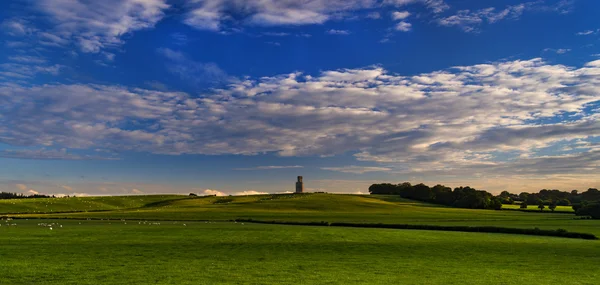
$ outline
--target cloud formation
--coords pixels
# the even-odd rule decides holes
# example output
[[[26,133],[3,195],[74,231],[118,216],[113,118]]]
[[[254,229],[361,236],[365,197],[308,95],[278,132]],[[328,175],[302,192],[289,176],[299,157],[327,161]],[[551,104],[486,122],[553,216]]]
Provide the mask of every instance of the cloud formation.
[[[59,149],[34,149],[12,150],[4,150],[0,151],[0,157],[3,158],[26,159],[45,160],[119,160],[115,157],[104,156],[86,155],[81,155],[72,153],[68,153],[65,148]]]
[[[326,32],[326,33],[332,35],[349,35],[350,33],[350,31],[346,30],[341,30],[331,29]]]
[[[2,23],[3,30],[11,36],[28,38],[37,44],[52,47],[67,47],[74,43],[83,53],[98,53],[107,48],[119,47],[123,42],[122,38],[126,35],[139,30],[151,28],[165,16],[165,11],[170,7],[165,0],[110,0],[96,1],[74,0],[40,0],[31,2],[34,11],[39,12],[38,20],[43,21],[47,24],[44,29],[36,27],[27,18],[18,18],[6,20]]]
[[[201,191],[201,195],[208,195],[223,196],[227,196],[231,195],[236,196],[258,195],[261,195],[270,194],[266,192],[261,192],[253,190],[248,190],[244,191],[236,192],[229,194],[226,193],[218,190],[207,189],[202,192]]]
[[[503,20],[514,20],[518,19],[527,11],[534,11],[551,12],[563,14],[569,13],[572,9],[573,3],[572,1],[561,1],[553,5],[547,5],[542,1],[532,1],[514,5],[510,5],[500,10],[494,7],[485,8],[474,11],[468,10],[463,10],[457,11],[454,15],[437,18],[436,21],[440,26],[454,26],[459,27],[466,32],[478,32],[480,26],[484,23],[493,24]]]
[[[248,168],[236,168],[233,170],[265,170],[284,169],[303,168],[303,166],[297,165],[293,165],[289,166],[260,166]]]
[[[219,31],[228,30],[232,27],[244,25],[265,26],[275,26],[321,24],[335,17],[344,17],[343,12],[374,7],[377,1],[373,0],[321,0],[307,1],[275,0],[253,1],[218,0],[195,0],[188,3],[189,11],[186,13],[184,23],[201,30]]]
[[[348,173],[358,174],[362,174],[370,172],[387,172],[392,170],[391,168],[383,167],[373,167],[357,166],[351,165],[353,166],[333,167],[325,167],[320,169],[339,172]]]
[[[397,173],[422,173],[433,170],[439,173],[470,172],[474,169],[501,169],[505,172],[519,168],[503,167],[523,163],[535,163],[539,172],[562,173],[567,170],[547,166],[548,162],[576,160],[581,163],[573,170],[585,172],[598,167],[593,161],[583,159],[597,151],[590,147],[574,149],[571,153],[551,158],[542,158],[541,149],[562,143],[570,144],[579,141],[593,145],[600,134],[600,122],[592,110],[597,110],[600,97],[600,61],[592,61],[581,67],[548,64],[541,59],[530,59],[464,66],[411,76],[391,74],[379,67],[325,71],[314,77],[300,73],[235,81],[227,87],[193,97],[185,93],[89,84],[54,84],[26,87],[12,85],[0,87],[0,142],[17,146],[52,146],[79,149],[99,148],[118,151],[128,150],[165,154],[244,154],[275,153],[285,156],[353,154],[358,160],[385,163]]]
[[[70,0],[39,0],[35,5],[40,11],[49,16],[49,21],[54,24],[54,29],[48,31],[48,35],[56,37],[55,43],[60,44],[60,40],[75,40],[82,52],[95,53],[106,47],[122,45],[121,37],[132,32],[153,27],[164,16],[164,12],[169,6],[165,0],[116,0],[94,1]]]

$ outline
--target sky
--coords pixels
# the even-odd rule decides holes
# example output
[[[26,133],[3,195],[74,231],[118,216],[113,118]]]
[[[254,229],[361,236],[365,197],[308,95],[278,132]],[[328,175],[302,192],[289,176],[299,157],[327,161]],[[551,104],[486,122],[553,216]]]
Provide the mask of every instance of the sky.
[[[296,176],[303,175],[306,190],[342,193],[367,193],[371,183],[400,182],[469,186],[497,193],[506,190],[515,193],[544,189],[583,190],[600,186],[600,1],[582,0],[249,0],[8,0],[0,2],[0,191],[62,195],[120,195],[165,193],[232,194],[278,193],[294,190]]]

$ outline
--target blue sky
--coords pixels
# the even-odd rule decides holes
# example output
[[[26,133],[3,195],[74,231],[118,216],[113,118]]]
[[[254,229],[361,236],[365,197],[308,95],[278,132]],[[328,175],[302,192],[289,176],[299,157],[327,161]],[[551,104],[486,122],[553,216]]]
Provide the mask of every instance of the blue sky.
[[[600,153],[600,22],[597,18],[600,5],[597,1],[555,1],[350,0],[256,1],[218,0],[118,0],[96,1],[72,0],[13,0],[0,2],[0,191],[31,193],[93,195],[157,193],[202,193],[233,194],[293,191],[295,176],[304,175],[308,190],[347,193],[366,192],[369,185],[378,182],[442,183],[450,186],[469,185],[494,192],[505,190],[516,192],[553,188],[565,190],[600,187],[599,163]]]

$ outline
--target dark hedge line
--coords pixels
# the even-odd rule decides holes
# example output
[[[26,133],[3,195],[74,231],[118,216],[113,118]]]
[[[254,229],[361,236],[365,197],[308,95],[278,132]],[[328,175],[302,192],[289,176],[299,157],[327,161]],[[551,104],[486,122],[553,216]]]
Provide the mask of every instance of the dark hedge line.
[[[302,222],[280,221],[268,221],[249,219],[237,219],[236,222],[245,222],[267,224],[294,225],[317,226],[351,227],[364,228],[406,229],[423,230],[449,231],[468,232],[491,233],[521,234],[525,235],[546,236],[584,239],[591,240],[595,240],[599,239],[594,234],[570,232],[564,229],[550,230],[544,230],[537,228],[532,229],[518,228],[511,228],[487,226],[450,226],[428,225],[396,224],[385,224],[361,223],[327,222],[323,221],[319,222]]]

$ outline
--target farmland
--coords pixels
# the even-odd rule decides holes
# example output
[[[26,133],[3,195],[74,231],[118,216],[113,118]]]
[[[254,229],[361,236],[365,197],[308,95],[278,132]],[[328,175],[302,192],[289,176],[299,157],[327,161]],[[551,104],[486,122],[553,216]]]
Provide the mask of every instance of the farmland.
[[[490,233],[472,233],[435,231],[275,225],[232,222],[228,220],[250,218],[265,220],[351,222],[441,225],[487,225],[524,228],[564,229],[600,235],[600,221],[576,219],[575,215],[530,212],[457,209],[403,199],[393,196],[372,196],[317,194],[222,197],[146,196],[11,200],[0,200],[0,212],[17,219],[2,222],[0,229],[0,261],[0,284],[96,284],[100,279],[105,284],[274,284],[318,283],[323,284],[388,284],[392,283],[411,284],[595,284],[600,276],[596,268],[600,261],[599,241]]]

